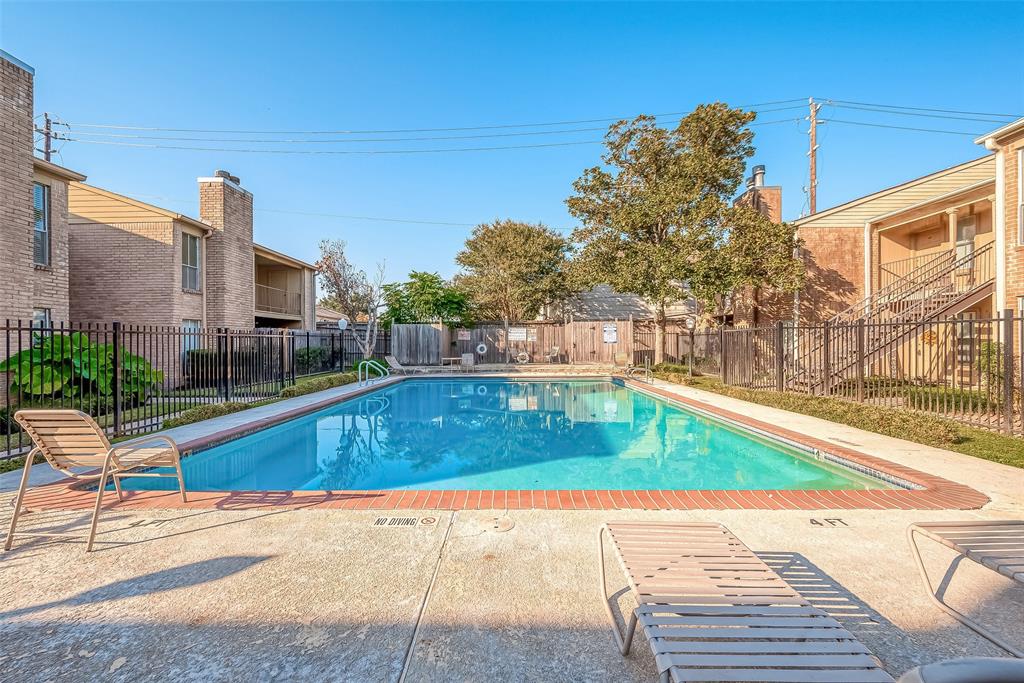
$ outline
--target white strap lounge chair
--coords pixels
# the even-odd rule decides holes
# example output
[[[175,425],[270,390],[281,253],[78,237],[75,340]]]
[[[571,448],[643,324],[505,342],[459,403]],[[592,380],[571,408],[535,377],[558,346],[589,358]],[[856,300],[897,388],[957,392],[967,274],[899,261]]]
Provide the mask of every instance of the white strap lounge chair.
[[[544,355],[545,362],[550,363],[561,363],[560,346],[553,346],[549,352]]]
[[[703,523],[609,522],[599,532],[601,595],[621,654],[627,655],[638,623],[651,646],[662,682],[755,681],[797,683],[884,683],[893,681],[867,649],[842,624],[815,607],[722,525]],[[604,535],[608,534],[638,605],[628,619],[625,635],[620,634],[605,584]]]
[[[36,454],[41,454],[53,468],[74,479],[97,482],[98,488],[87,544],[87,552],[92,550],[105,489],[112,480],[119,500],[123,500],[120,479],[126,477],[172,477],[177,479],[182,502],[187,501],[178,448],[174,441],[165,436],[157,435],[144,437],[112,446],[99,426],[88,414],[74,410],[57,410],[33,409],[16,411],[15,420],[32,440],[34,447],[27,456],[4,549],[10,550],[15,535],[38,536],[68,536],[64,534],[26,533],[16,534],[17,523],[23,506],[33,461]],[[79,473],[71,468],[98,468],[98,471]],[[173,472],[145,471],[149,468],[173,468]]]
[[[461,353],[460,369],[464,372],[476,371],[475,355],[472,353]]]
[[[1020,584],[1024,584],[1024,520],[992,521],[973,521],[916,523],[907,528],[907,537],[916,563],[929,597],[941,610],[1016,657],[1024,659],[1024,651],[1007,643],[964,614],[954,609],[943,601],[931,582],[919,551],[915,536],[919,535],[939,543],[967,558]]]
[[[390,370],[396,374],[400,374],[405,375],[413,373],[424,373],[428,371],[423,368],[404,366],[392,355],[386,355],[385,358]]]

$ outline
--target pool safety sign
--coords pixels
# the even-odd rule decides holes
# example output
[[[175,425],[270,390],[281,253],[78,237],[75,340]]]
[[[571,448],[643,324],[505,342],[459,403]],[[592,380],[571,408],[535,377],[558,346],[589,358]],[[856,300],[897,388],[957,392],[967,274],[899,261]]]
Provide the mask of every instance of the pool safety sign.
[[[457,341],[470,341],[471,337],[470,330],[466,329],[457,329]]]
[[[523,342],[527,341],[527,328],[523,327],[510,327],[508,331],[508,341],[518,341]]]
[[[616,323],[605,323],[603,326],[603,342],[607,344],[614,344],[618,343],[618,331]]]

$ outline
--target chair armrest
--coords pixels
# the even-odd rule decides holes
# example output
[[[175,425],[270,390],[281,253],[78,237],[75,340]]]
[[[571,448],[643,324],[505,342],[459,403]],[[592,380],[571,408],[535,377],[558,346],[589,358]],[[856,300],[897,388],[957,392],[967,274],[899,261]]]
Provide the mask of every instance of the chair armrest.
[[[179,456],[179,450],[175,441],[167,436],[156,434],[149,436],[141,437],[125,442],[120,443],[112,446],[109,452],[116,456],[120,456],[144,449],[156,443],[164,443],[168,445],[176,457]]]

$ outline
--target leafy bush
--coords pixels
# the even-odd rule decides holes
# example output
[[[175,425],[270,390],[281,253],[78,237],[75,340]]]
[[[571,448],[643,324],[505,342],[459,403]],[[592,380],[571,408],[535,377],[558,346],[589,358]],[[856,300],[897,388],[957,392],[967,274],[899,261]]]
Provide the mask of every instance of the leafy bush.
[[[997,341],[985,341],[980,344],[978,357],[975,361],[975,365],[985,385],[991,387],[998,387],[1002,385],[1007,370],[1004,356],[1002,343]]]
[[[81,396],[97,396],[101,399],[112,397],[114,386],[114,348],[112,344],[100,344],[91,342],[86,334],[76,332],[71,334],[35,335],[31,347],[11,356],[0,364],[0,371],[9,373],[12,388],[21,396],[31,399],[50,398],[73,398]],[[149,361],[142,357],[131,354],[122,348],[120,352],[120,384],[122,401],[144,403],[163,381],[163,372],[154,369]]]
[[[163,428],[168,429],[194,423],[227,415],[268,403],[269,401],[260,403],[247,403],[231,402],[204,404],[186,410],[175,417],[163,421]]]
[[[0,407],[0,436],[17,434],[20,430],[20,426],[14,420],[15,408],[4,408]]]
[[[280,398],[290,398],[341,386],[357,381],[357,375],[353,372],[326,375],[314,378],[296,385],[287,387],[280,392]]]
[[[328,355],[328,350],[320,346],[310,346],[295,350],[296,373],[301,375],[310,374],[314,371],[323,367]]]

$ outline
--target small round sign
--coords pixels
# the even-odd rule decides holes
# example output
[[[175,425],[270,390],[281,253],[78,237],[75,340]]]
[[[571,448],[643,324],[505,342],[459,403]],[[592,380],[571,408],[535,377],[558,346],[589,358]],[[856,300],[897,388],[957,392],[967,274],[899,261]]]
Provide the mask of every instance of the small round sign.
[[[347,329],[348,324],[348,320],[344,318],[340,318],[337,323],[339,330],[343,331]]]

